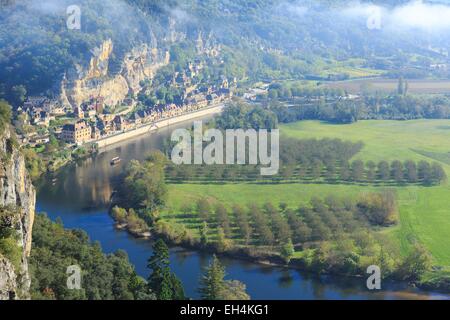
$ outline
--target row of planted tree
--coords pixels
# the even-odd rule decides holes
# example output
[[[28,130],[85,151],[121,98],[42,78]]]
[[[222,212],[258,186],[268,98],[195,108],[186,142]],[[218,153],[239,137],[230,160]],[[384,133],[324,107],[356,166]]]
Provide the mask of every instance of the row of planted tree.
[[[115,202],[124,208],[124,221],[128,220],[130,214],[143,220],[154,236],[161,237],[173,244],[192,247],[235,256],[242,256],[256,260],[267,260],[282,264],[289,263],[316,272],[325,272],[357,275],[364,274],[367,266],[375,264],[383,268],[383,276],[388,276],[415,281],[425,272],[429,270],[431,264],[428,253],[421,246],[406,256],[400,253],[398,245],[382,232],[376,232],[381,228],[396,223],[398,216],[395,189],[387,189],[376,193],[368,192],[344,198],[329,196],[324,199],[314,198],[308,203],[295,208],[282,203],[277,207],[269,203],[263,206],[252,204],[245,206],[222,203],[209,198],[201,199],[193,203],[188,201],[181,207],[167,211],[164,168],[167,162],[163,154],[157,152],[150,154],[144,162],[133,161],[129,164],[121,189]]]
[[[283,165],[278,174],[273,176],[260,176],[260,166],[244,165],[240,166],[236,165],[177,165],[169,164],[166,168],[166,179],[171,182],[200,182],[205,183],[251,181],[294,182],[329,182],[385,184],[408,184],[439,185],[447,179],[445,171],[440,163],[423,161],[417,162],[409,160],[403,162],[396,160],[391,162],[383,161],[378,162],[355,160],[351,162],[329,161],[314,160],[312,163],[300,165],[294,164]]]
[[[309,204],[290,209],[285,203],[276,208],[270,202],[261,207],[254,204],[246,206],[235,205],[227,207],[220,203],[207,198],[199,199],[194,205],[184,204],[176,214],[166,215],[159,221],[165,226],[157,230],[164,236],[181,244],[185,243],[217,252],[229,254],[243,254],[256,259],[268,259],[279,256],[286,263],[302,267],[315,272],[327,272],[356,275],[363,274],[366,267],[371,264],[381,265],[385,275],[401,279],[416,280],[425,272],[429,270],[430,262],[428,253],[421,247],[417,246],[414,259],[421,258],[415,271],[411,266],[413,259],[409,256],[403,258],[394,244],[385,235],[375,232],[375,228],[392,225],[397,221],[397,207],[394,191],[387,190],[379,193],[366,193],[355,199],[329,196],[324,199],[313,198]]]

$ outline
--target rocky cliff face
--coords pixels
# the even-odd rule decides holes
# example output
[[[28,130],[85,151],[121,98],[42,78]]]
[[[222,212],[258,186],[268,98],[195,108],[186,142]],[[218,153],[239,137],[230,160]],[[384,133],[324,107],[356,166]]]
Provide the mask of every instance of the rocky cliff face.
[[[123,61],[118,66],[111,66],[111,56],[113,52],[113,42],[109,40],[103,43],[100,47],[93,50],[91,59],[88,67],[84,68],[80,66],[71,69],[66,75],[61,87],[61,99],[63,104],[75,107],[92,98],[102,97],[106,105],[114,106],[123,101],[129,93],[137,93],[141,90],[140,81],[153,78],[156,71],[163,66],[168,65],[170,58],[169,53],[161,50],[155,47],[150,48],[146,43],[136,47],[124,55]]]
[[[26,299],[29,295],[30,279],[28,271],[28,258],[30,254],[32,239],[32,229],[35,213],[35,207],[36,193],[31,181],[27,173],[24,159],[19,150],[15,147],[9,130],[0,135],[0,206],[3,212],[4,207],[14,213],[7,217],[3,216],[2,225],[15,230],[17,244],[20,249],[20,258],[19,264],[15,267],[13,262],[8,260],[7,256],[0,253],[0,300],[5,299]]]

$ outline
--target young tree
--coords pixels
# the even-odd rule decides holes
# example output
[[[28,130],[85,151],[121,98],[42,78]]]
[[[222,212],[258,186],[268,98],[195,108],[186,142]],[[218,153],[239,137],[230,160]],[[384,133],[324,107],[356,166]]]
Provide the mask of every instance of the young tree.
[[[257,206],[254,205],[250,207],[252,218],[253,216],[254,229],[258,237],[259,243],[266,245],[272,245],[274,240],[273,234],[269,227],[270,225],[269,221],[267,217]]]
[[[225,234],[228,238],[231,234],[231,231],[229,218],[228,213],[226,209],[223,204],[220,203],[216,205],[216,211],[215,209],[216,216],[216,220],[218,227],[221,227],[225,233]]]
[[[417,182],[418,176],[416,163],[414,161],[408,160],[404,163],[406,179],[411,183]]]
[[[202,222],[205,221],[207,222],[211,220],[212,210],[211,204],[210,203],[207,199],[203,198],[202,198],[197,201],[197,211],[199,218]]]
[[[380,161],[378,164],[378,174],[381,180],[386,181],[390,179],[389,163],[385,161]]]
[[[204,247],[206,247],[207,246],[209,242],[208,237],[208,227],[206,222],[204,220],[200,229],[200,244]]]
[[[366,164],[367,170],[366,175],[367,179],[369,182],[373,182],[375,180],[376,176],[376,164],[372,161],[368,161]]]
[[[322,161],[318,160],[314,160],[311,170],[311,176],[313,180],[316,180],[320,178],[322,173],[323,165]]]
[[[284,243],[288,241],[291,237],[291,231],[289,226],[286,220],[282,214],[277,211],[276,211],[271,214],[272,222],[272,231],[276,240],[280,243]]]
[[[292,242],[291,239],[288,239],[286,243],[282,246],[280,254],[285,261],[288,265],[295,252],[295,250]]]
[[[342,181],[346,181],[350,180],[351,174],[350,168],[348,163],[346,162],[342,164],[340,170],[340,178]]]
[[[403,180],[404,176],[403,169],[403,165],[400,161],[396,160],[394,160],[391,165],[391,169],[392,173],[391,172],[392,179],[394,179],[397,183],[401,183]]]
[[[309,241],[311,237],[311,230],[299,217],[294,211],[290,210],[286,213],[287,218],[293,234],[293,240],[297,243],[303,243]]]
[[[326,178],[329,180],[333,180],[335,179],[336,171],[336,165],[335,161],[328,161],[326,165]]]
[[[229,239],[227,239],[226,235],[223,229],[224,228],[219,227],[217,230],[217,238],[216,247],[217,251],[221,253],[224,252],[228,251],[232,246],[232,241]]]
[[[437,163],[433,163],[431,167],[431,172],[432,178],[437,184],[441,184],[442,182],[447,180],[447,177],[445,172],[441,165]]]
[[[292,179],[293,175],[294,177],[295,165],[293,164],[288,164],[282,168],[282,175],[283,179],[288,180]]]
[[[235,217],[236,224],[238,228],[240,236],[244,239],[245,244],[248,244],[250,240],[251,234],[252,231],[248,220],[248,216],[244,209],[242,207],[238,206],[234,206],[233,209],[233,213]]]
[[[427,162],[422,160],[422,161],[419,162],[418,167],[418,175],[420,180],[425,184],[431,184],[432,182],[432,172],[430,164]]]
[[[363,179],[364,173],[364,163],[360,160],[356,160],[352,162],[351,166],[351,170],[352,174],[351,175],[353,180],[356,181],[360,181]]]

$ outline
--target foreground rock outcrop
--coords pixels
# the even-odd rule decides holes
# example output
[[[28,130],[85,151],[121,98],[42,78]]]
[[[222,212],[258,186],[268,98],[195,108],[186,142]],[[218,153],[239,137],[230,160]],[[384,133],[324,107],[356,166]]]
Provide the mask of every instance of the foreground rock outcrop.
[[[30,279],[28,268],[28,259],[31,250],[32,236],[32,230],[35,214],[35,209],[36,193],[31,181],[27,173],[24,159],[9,130],[7,130],[0,135],[0,203],[1,213],[0,228],[4,230],[13,230],[15,234],[13,238],[20,255],[16,263],[9,258],[7,253],[0,251],[0,300],[11,299],[25,299],[29,297]]]

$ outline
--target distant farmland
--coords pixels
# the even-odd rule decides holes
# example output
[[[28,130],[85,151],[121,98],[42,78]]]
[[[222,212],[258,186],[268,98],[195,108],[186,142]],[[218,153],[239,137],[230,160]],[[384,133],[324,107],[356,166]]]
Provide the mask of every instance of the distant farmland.
[[[380,92],[393,92],[397,90],[398,80],[396,79],[363,79],[359,80],[355,80],[343,81],[326,83],[323,85],[332,88],[341,88],[350,93],[356,94],[361,92],[363,90],[373,92],[379,91]],[[428,94],[450,94],[450,80],[408,80],[409,87],[408,91],[409,93]]]

